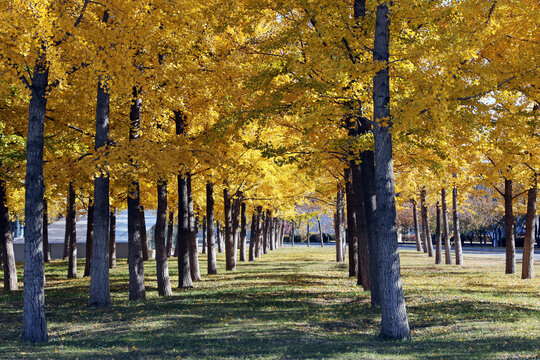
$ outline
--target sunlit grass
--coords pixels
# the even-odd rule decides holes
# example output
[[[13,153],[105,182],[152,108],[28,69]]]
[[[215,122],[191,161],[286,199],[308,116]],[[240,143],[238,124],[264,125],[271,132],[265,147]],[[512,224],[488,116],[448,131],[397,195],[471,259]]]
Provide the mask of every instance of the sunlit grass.
[[[174,295],[169,298],[158,298],[155,277],[155,261],[145,262],[147,301],[128,302],[128,274],[126,261],[120,258],[118,267],[111,271],[112,307],[107,309],[87,308],[89,279],[66,280],[67,262],[59,261],[46,265],[46,294],[49,342],[41,345],[26,344],[18,341],[22,314],[22,292],[8,293],[0,290],[0,358],[188,358],[232,359],[245,358],[268,359],[353,359],[374,358],[397,359],[499,359],[540,356],[540,279],[522,281],[518,275],[504,275],[504,259],[467,256],[465,266],[434,266],[432,258],[410,251],[403,251],[401,256],[404,287],[413,337],[411,341],[386,341],[378,338],[380,315],[369,303],[369,294],[358,288],[354,279],[348,277],[347,265],[334,263],[334,248],[298,248],[279,249],[252,263],[240,263],[235,273],[224,273],[224,255],[219,254],[219,276],[206,276],[191,289],[177,289],[177,259],[169,260]],[[201,260],[201,269],[205,274],[206,262]],[[83,265],[80,261],[79,274],[83,273]],[[540,273],[540,266],[536,264],[536,273]]]

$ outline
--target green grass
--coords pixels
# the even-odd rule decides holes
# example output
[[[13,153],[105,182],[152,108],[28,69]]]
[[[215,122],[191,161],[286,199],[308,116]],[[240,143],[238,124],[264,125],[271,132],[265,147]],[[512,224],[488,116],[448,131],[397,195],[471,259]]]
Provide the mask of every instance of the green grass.
[[[221,275],[207,276],[192,289],[176,289],[177,279],[176,258],[169,262],[174,295],[168,298],[158,298],[155,279],[155,262],[145,263],[147,301],[128,302],[127,267],[124,259],[119,259],[119,266],[111,272],[112,307],[105,309],[87,308],[89,279],[66,280],[67,262],[57,260],[46,266],[46,296],[49,342],[44,344],[28,344],[19,341],[22,303],[22,291],[11,293],[0,290],[0,358],[77,358],[108,359],[113,358],[260,359],[496,359],[540,357],[540,283],[538,279],[525,281],[516,276],[503,275],[504,259],[465,256],[466,266],[434,266],[432,258],[410,251],[401,252],[403,281],[413,338],[409,341],[391,341],[378,338],[380,314],[369,305],[369,294],[355,286],[355,280],[347,277],[347,264],[336,264],[333,248],[280,248],[254,263],[240,263],[235,273],[224,273],[224,257],[219,253],[218,269]],[[201,261],[202,274],[206,272],[206,261]],[[80,262],[79,275],[83,272],[84,263]]]

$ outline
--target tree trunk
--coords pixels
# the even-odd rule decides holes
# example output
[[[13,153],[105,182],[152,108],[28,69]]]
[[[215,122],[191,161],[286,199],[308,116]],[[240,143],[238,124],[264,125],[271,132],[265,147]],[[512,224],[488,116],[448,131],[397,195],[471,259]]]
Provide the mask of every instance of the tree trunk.
[[[263,223],[264,223],[263,240],[263,254],[267,254],[269,245],[271,217],[271,212],[268,208],[265,213],[263,213],[264,218]]]
[[[454,239],[455,253],[456,265],[462,265],[463,263],[462,247],[460,235],[459,218],[459,212],[457,203],[458,191],[457,187],[453,187],[453,197],[452,201],[453,209],[453,225]]]
[[[307,232],[306,236],[307,246],[310,247],[310,237],[309,226],[309,222],[307,223],[306,234]]]
[[[166,248],[166,253],[167,257],[171,257],[172,246],[172,242],[174,227],[174,211],[170,209],[168,217],[167,233]]]
[[[292,221],[291,236],[291,240],[290,238],[291,244],[291,246],[294,247],[295,242],[295,238],[296,222],[294,221]],[[344,262],[344,256],[342,252],[343,260]],[[344,237],[342,240],[344,241]]]
[[[116,212],[116,208],[112,208],[112,209],[109,215],[110,220],[109,239],[110,239],[109,246],[109,268],[111,269],[116,268]]]
[[[424,187],[421,192],[421,210],[422,224],[424,240],[424,252],[427,252],[429,257],[433,257],[433,246],[430,232],[428,216],[428,210],[426,202],[426,191]]]
[[[343,217],[344,207],[344,193],[342,188],[338,188],[336,199],[336,208],[334,224],[335,224],[336,253],[336,262],[344,262],[345,258],[343,252],[343,243],[344,241],[342,227],[343,229],[343,225],[341,221]]]
[[[47,201],[48,200],[44,199],[43,214],[43,243],[44,259],[44,263],[49,263],[51,260],[50,247],[48,237],[48,208]]]
[[[356,227],[358,260],[358,269],[357,284],[363,286],[364,290],[368,291],[371,289],[370,276],[370,265],[369,260],[370,256],[368,244],[369,238],[368,233],[365,204],[363,189],[363,180],[364,174],[362,174],[360,165],[351,162],[350,166],[351,170],[351,186],[354,197],[354,206],[356,221]]]
[[[22,341],[41,342],[48,340],[45,309],[43,251],[43,196],[44,192],[43,171],[43,143],[44,121],[47,101],[46,92],[48,85],[48,70],[44,50],[36,62],[32,78],[31,96],[29,106],[29,111],[27,141],[27,154],[25,189],[25,208],[24,277]]]
[[[69,186],[68,216],[70,224],[69,227],[70,235],[69,233],[68,268],[68,278],[77,278],[77,254],[76,231],[76,216],[75,193],[72,182],[70,182]]]
[[[200,271],[199,266],[198,243],[198,231],[197,224],[194,213],[194,209],[192,193],[191,180],[191,175],[188,171],[187,176],[188,206],[189,228],[189,245],[190,267],[191,276],[193,281],[200,281],[201,279]]]
[[[18,290],[18,283],[13,245],[13,238],[10,227],[9,220],[9,211],[7,206],[6,189],[6,180],[0,179],[0,248],[2,252],[4,277],[4,289],[10,291]]]
[[[178,177],[178,195],[179,203],[178,207],[179,217],[179,228],[177,240],[178,246],[178,260],[179,288],[186,288],[193,287],[193,284],[191,275],[189,251],[189,239],[190,235],[189,224],[188,195],[187,178],[180,175]]]
[[[142,251],[143,261],[148,261],[149,257],[149,251],[148,246],[147,235],[145,217],[145,211],[143,206],[141,206],[140,209],[140,214],[139,218],[141,222],[141,237]]]
[[[262,232],[263,232],[264,217],[264,213],[261,206],[257,206],[257,217],[256,236],[255,253],[255,257],[259,257],[262,256],[263,249],[263,245],[262,242],[263,236]]]
[[[249,258],[248,256],[249,261],[255,261],[255,247],[257,236],[256,238],[257,224],[257,217],[255,211],[252,215],[251,229],[250,233],[249,254]]]
[[[514,223],[513,208],[513,185],[511,180],[505,178],[505,190],[504,194],[505,216],[506,249],[506,261],[505,274],[514,274],[516,266],[515,253]]]
[[[90,275],[91,263],[91,259],[93,247],[94,235],[94,230],[93,225],[94,227],[93,214],[93,206],[89,204],[87,214],[87,221],[86,244],[86,257],[84,275],[82,276],[86,277]]]
[[[448,219],[448,214],[446,202],[446,190],[443,188],[441,191],[442,213],[442,222],[444,235],[445,257],[445,264],[452,264],[451,250],[450,241]]]
[[[214,230],[214,209],[213,188],[213,184],[209,181],[207,181],[206,188],[206,198],[207,204],[206,208],[207,230],[207,243],[208,249],[207,253],[208,261],[207,259],[208,273],[210,275],[217,274],[216,251],[215,247]]]
[[[280,234],[279,243],[279,247],[283,247],[284,235],[285,229],[285,225],[286,225],[284,220],[281,220],[280,223]]]
[[[99,169],[103,173],[94,179],[94,243],[91,264],[91,272],[89,305],[102,307],[109,306],[110,304],[109,255],[109,239],[110,235],[109,220],[109,179],[108,174],[104,173],[103,169]],[[104,86],[99,82],[97,91],[96,122],[95,150],[102,149],[107,146],[109,139],[109,105],[110,97]]]
[[[231,198],[229,190],[226,187],[223,191],[224,207],[224,218],[225,240],[225,248],[226,266],[226,270],[229,271],[235,270],[235,259],[236,249],[234,249],[234,238],[232,222],[232,217]]]
[[[65,226],[64,239],[62,260],[64,260],[68,259],[69,250],[70,232],[70,228],[69,228],[71,223],[70,219],[69,204],[69,192],[66,199],[66,205]]]
[[[239,261],[245,262],[246,260],[245,252],[246,244],[247,233],[246,212],[246,203],[242,201],[241,205],[240,218],[241,216],[240,223],[240,250]]]
[[[435,264],[442,264],[442,248],[441,229],[441,211],[440,206],[438,200],[436,203],[436,249]]]
[[[202,241],[203,239],[202,248],[202,253],[205,254],[206,254],[207,244],[207,239],[206,220],[206,216],[203,216],[202,225]]]
[[[165,234],[167,219],[167,182],[164,181],[157,184],[157,195],[158,199],[156,223],[154,231],[154,238],[156,253],[156,268],[158,291],[159,296],[172,296],[172,290],[169,275]]]
[[[418,252],[422,252],[423,248],[421,240],[420,230],[418,222],[417,211],[416,201],[414,199],[410,199],[413,206],[413,216],[414,228],[415,234],[416,248]]]
[[[534,243],[535,241],[534,234],[536,215],[537,186],[537,181],[535,176],[534,182],[534,186],[528,190],[526,224],[526,228],[523,251],[522,272],[522,279],[530,279],[534,278]]]
[[[222,235],[221,226],[219,221],[216,221],[216,240],[218,247],[218,252],[221,253],[223,252],[223,248]]]
[[[321,226],[320,220],[321,219],[317,218],[318,226],[319,235],[321,244],[321,247],[324,247],[324,241],[323,234]]]
[[[352,180],[351,169],[347,168],[345,177],[346,179],[346,195],[347,217],[348,234],[349,258],[349,277],[358,277],[358,254],[357,229],[356,212],[354,204],[354,192],[352,184]]]
[[[410,332],[401,281],[400,266],[397,238],[394,176],[393,172],[391,126],[390,108],[389,73],[388,66],[377,72],[373,80],[375,159],[376,198],[378,235],[380,254],[381,315],[381,336],[401,339],[410,338]],[[390,20],[388,16],[388,6],[386,2],[378,5],[376,15],[374,50],[374,61],[387,63],[389,56],[389,30]],[[378,124],[383,118],[390,123],[388,127]]]

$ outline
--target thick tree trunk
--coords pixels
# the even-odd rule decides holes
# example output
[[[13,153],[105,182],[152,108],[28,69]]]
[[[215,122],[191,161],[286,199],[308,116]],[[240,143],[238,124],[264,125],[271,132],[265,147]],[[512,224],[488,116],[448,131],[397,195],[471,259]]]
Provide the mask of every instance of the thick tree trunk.
[[[352,181],[351,185],[354,196],[354,206],[356,221],[357,247],[358,257],[358,271],[357,284],[363,286],[364,290],[368,291],[371,289],[370,276],[370,265],[369,261],[370,257],[368,240],[369,241],[365,204],[362,180],[365,174],[362,174],[360,165],[351,162],[350,167],[351,169]]]
[[[214,235],[214,208],[213,189],[213,185],[209,180],[206,185],[206,198],[207,204],[206,208],[207,230],[207,244],[208,248],[207,255],[208,259],[207,260],[208,274],[210,275],[217,274],[216,252],[216,248]]]
[[[342,223],[344,208],[344,193],[342,188],[338,188],[336,199],[335,225],[336,252],[336,262],[345,262],[345,257],[343,251],[343,243],[345,240],[343,236],[344,235],[343,230],[343,223]],[[294,229],[294,222],[293,227]]]
[[[167,219],[167,182],[164,181],[157,184],[157,195],[158,199],[156,223],[154,231],[155,231],[154,235],[156,254],[156,268],[158,291],[159,296],[172,296],[172,290],[169,275],[165,234]]]
[[[140,213],[139,217],[141,224],[140,226],[141,230],[141,241],[142,251],[143,261],[148,261],[149,257],[149,253],[147,237],[146,225],[145,216],[145,211],[143,206],[141,206],[140,209]]]
[[[206,254],[207,244],[207,239],[206,220],[206,216],[203,216],[202,225],[202,250],[202,254]]]
[[[522,272],[521,279],[530,279],[534,278],[534,244],[535,240],[534,233],[536,218],[537,185],[536,178],[535,179],[534,186],[528,190],[527,208],[526,223],[526,228],[523,251]]]
[[[109,240],[110,236],[109,219],[109,176],[103,172],[100,176],[95,178],[94,183],[94,243],[91,264],[89,305],[94,306],[109,306],[110,304],[109,255]],[[106,146],[109,140],[109,105],[110,97],[104,86],[99,81],[97,93],[96,124],[95,150],[102,149]]]
[[[199,266],[198,243],[198,230],[197,223],[195,218],[191,182],[191,174],[187,172],[187,180],[188,202],[189,231],[189,245],[190,267],[191,276],[193,281],[200,281],[201,279],[200,271]]]
[[[241,205],[240,218],[240,250],[239,261],[245,262],[246,260],[245,252],[247,236],[247,231],[246,210],[246,203],[242,201]]]
[[[40,342],[48,340],[45,310],[44,281],[43,250],[43,196],[44,192],[43,169],[43,143],[44,121],[47,101],[46,92],[48,85],[48,70],[44,53],[41,53],[35,65],[32,78],[31,97],[29,105],[29,114],[27,140],[27,155],[25,189],[25,203],[24,282],[22,336],[23,341]]]
[[[48,221],[49,223],[48,214],[48,208],[47,201],[48,200],[44,199],[43,222],[43,243],[44,259],[44,263],[49,263],[51,260],[50,247],[48,237]]]
[[[249,253],[248,257],[249,261],[255,261],[255,247],[257,236],[256,238],[257,224],[257,217],[255,211],[252,215],[251,229],[250,234]]]
[[[110,239],[109,246],[109,268],[111,269],[116,268],[116,208],[112,208],[112,209],[109,216],[110,220],[109,239]]]
[[[450,241],[448,219],[448,214],[446,202],[446,190],[443,188],[441,191],[442,214],[442,221],[444,237],[445,255],[445,264],[452,264],[451,250]]]
[[[420,230],[418,221],[416,201],[412,198],[411,202],[413,206],[413,218],[415,235],[416,247],[417,251],[422,252],[423,250],[423,246],[422,246]]]
[[[76,231],[76,217],[75,192],[73,187],[73,183],[70,182],[69,185],[68,218],[70,223],[69,228],[70,233],[69,236],[68,259],[68,271],[67,278],[77,278],[77,254]]]
[[[90,276],[91,264],[91,258],[93,249],[94,233],[93,207],[94,206],[89,204],[87,214],[87,221],[86,244],[86,259],[85,264],[84,277]]]
[[[354,192],[352,184],[352,177],[350,168],[348,168],[345,175],[346,181],[346,197],[347,215],[348,237],[349,255],[348,253],[349,263],[349,277],[358,277],[358,245],[356,212],[354,204]]]
[[[453,227],[454,239],[455,253],[456,265],[462,265],[463,263],[462,247],[460,235],[459,216],[459,212],[457,203],[458,191],[457,187],[454,187],[453,190],[452,202],[453,208]]]
[[[431,238],[429,223],[428,216],[428,210],[426,202],[426,190],[422,188],[421,195],[421,210],[422,224],[424,243],[424,252],[427,252],[429,257],[433,257],[433,246]]]
[[[375,159],[376,199],[377,213],[378,238],[380,246],[380,266],[381,304],[381,336],[402,339],[410,337],[410,332],[401,281],[399,253],[398,252],[396,218],[394,177],[392,155],[392,140],[390,131],[391,125],[390,109],[389,70],[385,67],[377,72],[373,80]],[[388,16],[388,6],[385,1],[377,6],[374,47],[374,61],[386,63],[389,58],[389,30],[390,20]],[[390,123],[388,127],[378,124],[383,118]]]
[[[172,247],[172,243],[174,227],[174,211],[170,209],[168,216],[167,233],[166,248],[166,252],[167,258],[171,256]]]
[[[435,264],[442,264],[442,247],[441,228],[441,211],[440,206],[438,200],[436,203],[436,249]]]
[[[516,270],[515,249],[514,224],[513,207],[513,184],[511,180],[505,178],[505,190],[504,194],[505,216],[506,249],[506,261],[505,274],[514,274]]]
[[[189,223],[188,196],[187,178],[180,175],[178,177],[178,195],[179,203],[178,207],[179,217],[179,228],[177,240],[178,246],[178,262],[179,288],[186,288],[193,287],[193,284],[191,275],[189,251],[189,236],[190,238]]]
[[[15,259],[13,245],[13,238],[9,223],[9,211],[7,206],[6,189],[6,181],[0,178],[0,248],[2,252],[4,277],[4,289],[10,291],[18,290],[18,283]]]

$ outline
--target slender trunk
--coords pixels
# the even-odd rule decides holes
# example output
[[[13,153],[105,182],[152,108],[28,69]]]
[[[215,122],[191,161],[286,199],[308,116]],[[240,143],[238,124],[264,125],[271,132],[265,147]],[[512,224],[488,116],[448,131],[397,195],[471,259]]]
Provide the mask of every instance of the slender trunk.
[[[416,201],[412,199],[411,202],[413,206],[413,215],[414,227],[415,235],[416,247],[417,251],[422,252],[423,250],[422,242],[421,241],[420,230],[418,222],[417,211]]]
[[[141,206],[140,209],[140,213],[139,217],[141,224],[140,226],[141,230],[141,244],[143,261],[148,261],[149,257],[149,253],[147,237],[146,225],[145,216],[145,211],[143,206]]]
[[[232,217],[231,198],[229,190],[226,187],[223,194],[224,204],[224,218],[225,240],[225,248],[226,266],[226,270],[229,271],[235,270],[235,257],[236,249],[234,249],[234,238],[232,222]]]
[[[455,253],[456,265],[462,265],[463,263],[462,247],[460,235],[459,216],[459,212],[457,203],[458,191],[457,187],[454,187],[452,192],[453,196],[452,195],[453,215],[453,225],[454,239]]]
[[[307,224],[306,232],[306,236],[307,246],[310,247],[310,236],[309,225],[309,221]]]
[[[91,259],[93,247],[94,235],[94,230],[93,209],[93,205],[89,205],[87,213],[87,221],[86,244],[86,257],[84,275],[82,276],[86,277],[90,275],[91,263]]]
[[[198,243],[198,231],[197,222],[195,218],[194,211],[191,182],[191,175],[188,171],[187,176],[188,206],[189,228],[189,245],[190,267],[191,276],[193,281],[200,281],[201,279],[200,271],[199,266]]]
[[[429,257],[433,257],[433,247],[432,242],[429,225],[428,214],[428,210],[426,202],[426,190],[422,188],[421,195],[421,208],[422,224],[424,239],[424,252],[427,252]]]
[[[321,223],[319,218],[317,218],[318,226],[319,235],[320,239],[321,247],[324,247],[324,241],[323,234],[321,226]]]
[[[263,213],[264,218],[263,223],[264,223],[263,240],[263,254],[267,254],[269,245],[270,230],[271,218],[271,212],[268,208],[265,213]]]
[[[172,243],[174,227],[174,210],[170,210],[168,216],[167,233],[166,248],[166,252],[167,258],[171,256],[172,247]]]
[[[41,342],[48,340],[45,310],[44,279],[43,252],[43,196],[44,192],[43,171],[43,144],[44,122],[47,101],[46,92],[48,85],[48,72],[44,49],[36,62],[32,78],[31,97],[29,105],[29,111],[27,141],[27,155],[25,187],[25,203],[24,282],[22,336],[22,341]]]
[[[356,212],[354,204],[354,192],[351,181],[351,172],[350,168],[348,168],[345,175],[346,181],[346,197],[347,215],[348,237],[349,255],[348,253],[349,263],[349,277],[358,277],[358,253],[357,230]]]
[[[223,248],[222,235],[221,226],[219,221],[216,221],[216,240],[218,247],[218,252],[221,253],[223,252]]]
[[[6,189],[6,180],[0,179],[0,248],[2,252],[4,277],[4,289],[10,291],[18,290],[18,283],[15,259],[13,245],[13,238],[10,227],[9,220],[9,211],[7,206]]]
[[[116,208],[112,208],[112,209],[109,216],[110,220],[109,239],[110,237],[109,248],[109,268],[111,269],[116,268],[116,212]]]
[[[242,198],[242,194],[240,193],[237,198],[232,201],[231,216],[232,214],[232,227],[233,241],[232,248],[234,263],[234,267],[236,267],[236,262],[237,254],[239,247],[239,239],[240,235],[239,233],[240,221],[240,217]]]
[[[341,221],[343,217],[342,213],[344,210],[344,193],[342,188],[338,188],[336,199],[336,208],[334,224],[335,224],[336,253],[336,262],[344,262],[345,258],[343,252],[343,243],[344,241],[342,227],[343,229],[343,225]]]
[[[246,203],[242,201],[241,205],[240,218],[241,216],[240,223],[240,252],[239,261],[241,261],[245,262],[246,260],[245,252],[246,244],[247,231],[246,214]]]
[[[268,234],[269,250],[271,251],[275,249],[275,242],[276,244],[275,237],[275,220],[271,215],[269,218],[269,226],[268,230],[269,236]]]
[[[263,234],[262,236],[263,225],[264,221],[263,220],[264,213],[261,206],[257,206],[257,217],[256,236],[255,253],[255,257],[260,257],[262,254],[262,242]]]
[[[213,274],[217,274],[216,254],[214,234],[214,209],[213,188],[213,184],[209,181],[207,181],[206,188],[206,198],[207,204],[206,208],[207,230],[207,243],[208,249],[207,253],[208,259],[207,258],[208,273],[209,275]]]
[[[294,221],[292,221],[291,238],[291,246],[294,247],[295,242],[295,238],[296,222]]]
[[[109,179],[108,174],[104,172],[104,169],[99,169],[101,173],[94,181],[94,243],[91,263],[89,305],[101,307],[110,306],[110,302],[109,257],[109,239],[110,235],[109,220]],[[109,140],[109,104],[110,98],[109,94],[100,81],[97,89],[96,122],[95,150],[102,150],[106,147]]]
[[[446,202],[446,190],[443,188],[441,191],[442,214],[442,222],[444,235],[445,257],[445,264],[452,264],[451,250],[450,241],[448,219],[448,214]]]
[[[534,182],[534,186],[528,190],[526,224],[526,228],[523,251],[522,272],[521,279],[530,279],[534,278],[534,241],[535,243],[534,233],[536,218],[537,183],[536,176]]]
[[[251,230],[250,234],[249,253],[249,261],[255,261],[255,249],[256,237],[257,221],[257,217],[255,211],[252,215]]]
[[[373,80],[373,86],[375,158],[376,199],[378,235],[380,255],[381,315],[381,336],[402,339],[411,337],[402,287],[397,239],[394,177],[392,155],[392,149],[390,105],[389,71],[387,66],[378,71]],[[388,4],[384,2],[377,6],[373,61],[387,63],[389,58],[389,28],[390,22]],[[390,123],[388,127],[378,124],[383,118]]]
[[[157,213],[154,237],[156,253],[156,268],[158,291],[159,296],[171,296],[172,292],[168,268],[167,254],[165,234],[167,219],[167,182],[164,181],[157,184],[157,194],[158,200],[157,209]]]
[[[68,210],[69,216],[68,216],[70,223],[69,228],[70,234],[69,234],[68,267],[68,278],[77,278],[77,254],[76,231],[76,218],[75,191],[73,187],[73,183],[69,182],[69,195]]]
[[[283,245],[284,238],[285,226],[286,225],[284,220],[281,220],[280,223],[280,234],[279,247],[282,247]]]
[[[48,200],[44,199],[43,214],[43,240],[44,262],[48,264],[51,260],[50,247],[48,237],[48,221],[49,223],[48,214],[48,208],[47,201]]]
[[[364,290],[368,291],[371,289],[369,260],[370,256],[368,244],[369,238],[368,233],[368,229],[366,221],[366,213],[362,179],[365,175],[361,173],[361,166],[352,162],[350,165],[352,175],[351,182],[352,191],[354,195],[354,205],[356,220],[356,225],[358,261],[358,271],[357,284],[363,286]]]
[[[179,288],[186,288],[193,287],[193,284],[191,275],[189,251],[189,220],[188,199],[187,178],[180,175],[178,177],[178,195],[179,203],[178,207],[179,217],[179,228],[177,240],[178,246],[178,264]]]
[[[64,260],[68,259],[69,251],[70,231],[71,219],[70,221],[69,202],[69,192],[66,199],[66,206],[65,227],[64,238],[63,251],[62,260]]]
[[[206,220],[206,216],[203,216],[202,225],[202,241],[203,239],[202,248],[202,253],[205,254],[206,254],[207,244],[207,239]]]
[[[511,180],[505,178],[505,190],[504,194],[505,216],[506,249],[506,261],[505,274],[514,274],[516,266],[515,253],[514,221],[513,210],[513,184]]]
[[[440,206],[438,200],[436,203],[436,249],[435,264],[442,264],[442,248],[441,229],[441,211]]]

